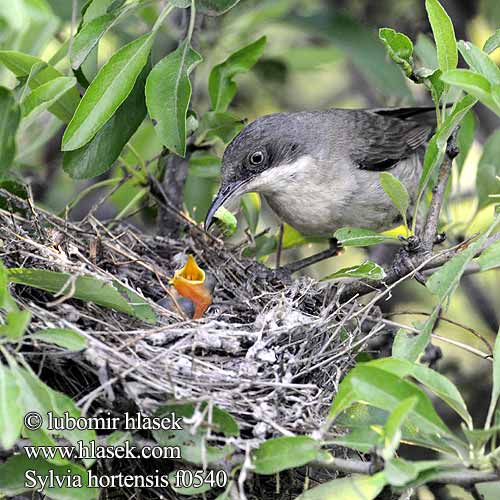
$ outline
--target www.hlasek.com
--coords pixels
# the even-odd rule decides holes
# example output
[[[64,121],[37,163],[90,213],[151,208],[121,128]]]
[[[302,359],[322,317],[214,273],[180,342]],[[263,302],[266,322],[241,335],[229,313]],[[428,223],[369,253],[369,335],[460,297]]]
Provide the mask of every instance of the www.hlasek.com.
[[[80,488],[84,487],[97,488],[161,488],[171,485],[175,488],[197,488],[208,485],[212,487],[224,487],[229,480],[226,471],[196,471],[184,469],[176,470],[173,476],[162,475],[157,469],[154,474],[144,476],[123,474],[107,475],[98,475],[89,468],[86,479],[67,468],[65,474],[61,474],[61,467],[56,470],[50,470],[42,475],[33,469],[25,470],[25,487],[43,492],[48,488]],[[109,412],[98,417],[72,417],[68,412],[58,415],[48,412],[45,419],[41,414],[32,411],[27,413],[24,418],[25,427],[30,430],[37,430],[43,428],[50,431],[77,430],[167,430],[171,431],[182,430],[182,417],[178,417],[173,413],[159,417],[149,417],[138,413],[131,415],[127,412],[121,417],[111,417]],[[97,443],[92,440],[87,442],[80,440],[73,445],[35,446],[25,446],[24,450],[28,458],[33,459],[42,458],[49,461],[57,459],[75,460],[104,459],[182,459],[180,446],[153,445],[135,446],[128,441],[111,445]]]

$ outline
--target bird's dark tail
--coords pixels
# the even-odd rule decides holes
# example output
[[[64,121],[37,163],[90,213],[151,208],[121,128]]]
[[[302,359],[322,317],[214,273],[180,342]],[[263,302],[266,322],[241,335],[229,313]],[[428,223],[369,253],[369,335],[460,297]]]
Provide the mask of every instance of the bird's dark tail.
[[[426,113],[430,112],[435,111],[435,106],[421,106],[419,107],[411,107],[389,108],[381,108],[369,110],[375,113],[384,116],[391,116],[396,118],[405,119],[409,118]],[[449,103],[445,106],[448,108],[452,106],[452,103]]]

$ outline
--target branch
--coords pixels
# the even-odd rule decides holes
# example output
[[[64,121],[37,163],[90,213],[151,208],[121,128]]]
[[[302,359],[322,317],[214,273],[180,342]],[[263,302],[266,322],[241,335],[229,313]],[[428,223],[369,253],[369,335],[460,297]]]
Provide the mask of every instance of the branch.
[[[485,472],[472,469],[462,468],[458,468],[454,470],[442,471],[429,479],[433,482],[463,486],[467,486],[482,482],[491,482],[500,480],[500,476],[496,472],[490,471]],[[365,474],[374,474],[380,467],[369,461],[365,462],[361,460],[334,458],[332,462],[327,463],[314,461],[307,465],[316,468],[324,468],[338,472]]]
[[[438,180],[432,191],[432,199],[429,208],[426,221],[421,234],[421,240],[424,251],[431,251],[433,246],[435,237],[437,233],[437,229],[441,210],[444,200],[444,194],[451,171],[452,167],[452,160],[447,154],[441,165]]]
[[[391,270],[387,273],[386,277],[382,282],[378,281],[362,280],[364,281],[353,280],[345,285],[340,291],[340,301],[346,301],[355,296],[362,296],[372,292],[382,290],[401,280],[411,278],[418,272],[430,271],[442,266],[458,254],[470,242],[471,238],[453,247],[431,255],[422,252],[412,253],[405,249],[400,253]],[[500,232],[498,232],[486,240],[486,241],[476,253],[475,257],[479,256],[483,251],[494,243],[500,240]]]
[[[162,155],[158,161],[160,170],[165,169],[165,176],[162,184],[165,199],[168,200],[171,207],[178,212],[182,212],[184,196],[183,191],[188,172],[188,158],[183,158],[174,154],[169,154],[165,148]],[[181,222],[179,218],[174,214],[172,210],[165,209],[161,204],[159,210],[158,231],[160,235],[175,238],[179,236]]]

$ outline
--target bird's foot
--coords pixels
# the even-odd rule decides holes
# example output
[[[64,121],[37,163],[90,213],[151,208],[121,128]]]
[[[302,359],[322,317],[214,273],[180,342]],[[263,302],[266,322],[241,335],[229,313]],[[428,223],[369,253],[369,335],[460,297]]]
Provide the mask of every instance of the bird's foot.
[[[445,240],[446,242],[447,237],[445,232],[441,232],[443,233],[439,233],[435,236],[434,243],[436,245],[442,244]]]
[[[398,236],[400,237],[398,238],[406,244],[406,251],[409,253],[414,253],[418,252],[421,248],[421,240],[418,236],[414,235],[408,237],[407,238],[403,236]]]
[[[326,250],[318,253],[311,256],[286,265],[279,268],[292,273],[296,272],[316,263],[338,255],[343,252],[343,248],[336,238],[331,238],[329,242],[329,248]]]

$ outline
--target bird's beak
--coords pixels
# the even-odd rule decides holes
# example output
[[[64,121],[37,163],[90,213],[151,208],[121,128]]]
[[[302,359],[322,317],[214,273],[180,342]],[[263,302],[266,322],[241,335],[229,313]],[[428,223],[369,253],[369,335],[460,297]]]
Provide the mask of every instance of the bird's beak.
[[[243,192],[243,189],[241,189],[247,182],[247,180],[243,180],[241,181],[237,181],[220,188],[209,209],[206,216],[204,226],[207,231],[213,222],[214,216],[218,209],[231,198]]]

